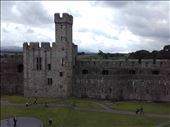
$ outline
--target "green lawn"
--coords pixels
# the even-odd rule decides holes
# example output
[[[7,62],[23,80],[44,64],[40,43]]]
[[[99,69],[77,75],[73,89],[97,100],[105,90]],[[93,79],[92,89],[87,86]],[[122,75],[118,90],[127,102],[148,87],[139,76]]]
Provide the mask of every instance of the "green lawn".
[[[42,120],[45,125],[45,127],[47,127],[47,123],[49,118],[52,118],[55,125],[55,127],[60,127],[63,123],[64,127],[154,127],[159,124],[163,122],[169,121],[169,119],[167,118],[148,117],[144,116],[128,115],[122,115],[110,113],[98,112],[88,112],[76,110],[72,108],[73,105],[74,106],[82,108],[90,108],[101,109],[101,107],[95,103],[95,100],[90,100],[75,98],[70,98],[66,99],[60,98],[54,99],[56,98],[38,98],[38,103],[49,102],[62,102],[69,106],[67,107],[50,107],[38,106],[26,108],[24,105],[1,105],[1,119],[12,117],[15,115],[20,116],[30,116],[38,118]],[[143,105],[145,111],[157,113],[163,113],[167,114],[169,105],[169,103],[160,103],[132,102],[128,102],[124,101],[126,102],[117,102],[113,104],[113,108],[133,111],[138,106]],[[6,101],[8,101],[13,104],[24,104],[27,102],[28,98],[21,96],[1,96],[1,100]],[[34,98],[31,98],[32,103],[34,100]],[[71,108],[69,105],[72,105]]]
[[[28,102],[28,97],[20,96],[10,96],[4,95],[6,96],[1,96],[1,100],[5,101],[9,101],[9,102],[13,103],[26,104],[24,103]],[[50,102],[61,102],[65,100],[62,98],[37,98],[37,103]],[[29,99],[31,100],[29,101],[34,102],[35,98],[34,99],[33,97]]]
[[[121,115],[109,113],[91,112],[86,112],[75,110],[71,108],[63,107],[45,107],[41,106],[37,107],[30,107],[28,110],[26,107],[22,106],[1,106],[1,119],[11,117],[15,115],[18,116],[30,116],[38,118],[42,120],[45,125],[45,127],[47,127],[47,123],[49,118],[52,118],[54,123],[55,127],[60,127],[60,125],[64,125],[64,127],[153,127],[163,122],[165,122],[169,120],[168,118],[162,118],[139,116],[135,116]]]
[[[130,111],[134,111],[137,109],[135,108],[140,108],[141,105],[144,109],[144,112],[156,113],[165,114],[170,114],[170,103],[166,102],[168,103],[162,103],[146,102],[141,102],[129,101],[131,102],[127,101],[122,101],[124,102],[117,102],[113,103],[112,107],[114,108],[112,109],[126,110]]]
[[[70,97],[70,98],[65,99],[67,98],[37,98],[37,103],[52,102],[62,102],[68,105],[72,105],[73,107],[73,105],[80,108],[92,108],[101,109],[101,107],[97,105],[94,101],[90,100],[84,100],[77,98]],[[9,103],[25,104],[28,100],[28,98],[23,96],[3,96],[2,95],[1,100],[11,102]],[[34,102],[35,98],[30,98],[31,102]]]

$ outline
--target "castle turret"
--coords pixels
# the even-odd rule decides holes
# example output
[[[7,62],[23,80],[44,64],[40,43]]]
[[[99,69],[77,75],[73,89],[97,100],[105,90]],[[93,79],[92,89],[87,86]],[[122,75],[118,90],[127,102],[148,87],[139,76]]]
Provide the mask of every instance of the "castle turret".
[[[59,13],[55,13],[54,17],[55,27],[55,42],[58,43],[65,41],[70,42],[68,43],[72,43],[72,29],[73,19],[72,15],[66,14],[68,13],[63,13],[61,18]]]

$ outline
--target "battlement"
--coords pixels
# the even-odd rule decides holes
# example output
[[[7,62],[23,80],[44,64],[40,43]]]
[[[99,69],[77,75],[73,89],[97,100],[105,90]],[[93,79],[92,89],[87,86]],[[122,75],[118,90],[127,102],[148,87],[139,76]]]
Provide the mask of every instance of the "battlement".
[[[140,63],[139,63],[138,59],[132,59],[127,61],[121,60],[84,60],[80,59],[77,61],[79,66],[85,66],[87,67],[92,66],[96,67],[94,66],[107,67],[118,67],[127,68],[132,67],[130,68],[135,67],[147,68],[158,67],[160,68],[164,67],[170,67],[170,60],[166,59],[157,59],[154,64],[153,59],[142,59]]]
[[[60,18],[60,13],[55,13],[54,16],[54,22],[58,24],[65,23],[71,24],[72,26],[73,22],[73,16],[68,14],[69,13],[63,13],[61,17]]]
[[[29,42],[31,43],[24,42],[23,47],[25,49],[29,49],[27,48],[32,49],[41,49],[39,48],[47,49],[51,48],[50,43],[51,42],[40,42],[42,43],[36,42]],[[41,43],[41,47],[40,45]]]
[[[42,42],[41,45],[42,48],[47,49],[51,48],[50,45],[50,43],[48,42]]]

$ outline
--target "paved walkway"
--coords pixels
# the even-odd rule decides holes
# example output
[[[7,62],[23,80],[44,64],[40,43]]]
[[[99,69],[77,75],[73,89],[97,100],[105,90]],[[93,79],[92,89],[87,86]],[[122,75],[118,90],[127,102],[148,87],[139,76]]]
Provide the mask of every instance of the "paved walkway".
[[[170,125],[170,121],[164,123],[162,123],[156,126],[157,127],[167,127],[165,126]]]
[[[17,117],[17,120],[16,127],[43,127],[43,123],[38,119],[30,117]],[[0,127],[14,127],[14,125],[13,118],[8,118],[10,119],[5,119],[0,121]]]

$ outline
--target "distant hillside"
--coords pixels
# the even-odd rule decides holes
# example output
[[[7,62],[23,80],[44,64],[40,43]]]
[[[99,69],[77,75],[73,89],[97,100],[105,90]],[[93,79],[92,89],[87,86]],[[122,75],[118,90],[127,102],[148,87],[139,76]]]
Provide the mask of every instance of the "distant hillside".
[[[170,45],[165,45],[163,49],[159,51],[153,50],[155,51],[150,52],[146,50],[141,50],[134,52],[130,53],[129,57],[127,58],[134,59],[170,59]]]
[[[0,48],[0,51],[3,52],[23,52],[23,48],[18,46],[4,46]]]

